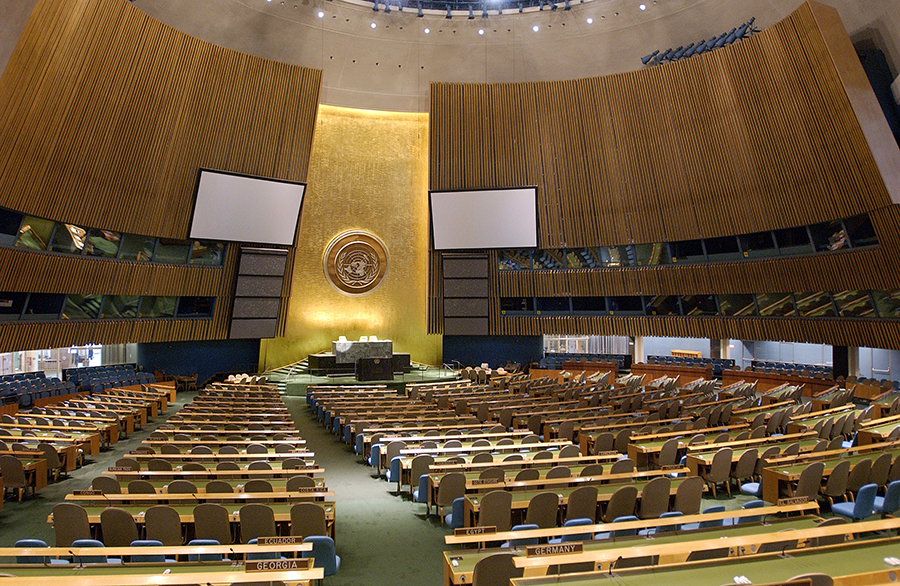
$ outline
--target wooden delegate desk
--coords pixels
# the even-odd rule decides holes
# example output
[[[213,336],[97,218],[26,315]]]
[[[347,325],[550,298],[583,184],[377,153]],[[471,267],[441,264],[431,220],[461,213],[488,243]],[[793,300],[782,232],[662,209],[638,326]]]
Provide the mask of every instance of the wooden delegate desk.
[[[276,523],[284,528],[289,527],[291,519],[290,510],[295,503],[284,503],[276,502],[267,504],[273,511]],[[325,510],[326,528],[330,537],[335,538],[335,503],[331,501],[306,501],[320,506]],[[132,515],[140,530],[143,529],[145,510],[154,503],[149,503],[145,505],[124,505],[117,507],[124,509]],[[193,529],[194,520],[193,511],[195,505],[175,504],[169,505],[179,513],[181,523],[188,525]],[[93,530],[100,530],[100,516],[106,506],[82,506],[87,513],[89,522]],[[231,509],[229,517],[233,529],[239,529],[240,520],[239,513],[240,506],[236,504]],[[47,516],[47,523],[53,524],[53,513]],[[286,530],[281,534],[288,534]]]
[[[52,446],[56,451],[63,466],[63,470],[67,473],[71,472],[77,468],[78,460],[78,446],[71,444],[63,445],[47,442],[42,442]],[[32,459],[36,458],[40,459],[44,458],[43,452],[36,448],[23,451],[0,451],[0,454],[7,454],[14,455],[19,458]],[[32,446],[34,442],[24,442]]]
[[[441,444],[447,441],[458,440],[465,443],[474,441],[478,439],[497,440],[504,438],[519,440],[531,434],[529,430],[520,430],[508,432],[456,435],[433,436],[415,435],[408,435],[404,433],[406,429],[395,430],[390,434],[384,434],[375,442],[386,445],[395,441],[401,441],[408,444],[407,448],[412,448],[416,444],[430,441]],[[371,452],[371,438],[373,434],[365,434],[363,438],[363,450],[362,455],[367,458]]]
[[[116,405],[124,407],[137,409],[145,412],[148,419],[154,418],[159,414],[159,410],[160,405],[158,401],[122,396],[115,396],[100,393],[91,395],[85,399],[104,401],[109,405]]]
[[[167,394],[169,403],[173,403],[176,401],[177,393],[174,381],[166,381],[168,382],[145,383],[141,386],[157,391],[156,392]]]
[[[32,486],[35,491],[42,489],[47,485],[48,471],[47,461],[43,458],[43,454],[38,451],[16,451],[8,450],[6,451],[0,451],[0,455],[11,455],[20,460],[23,466],[28,486]],[[0,483],[0,488],[2,488],[2,483]]]
[[[638,500],[640,500],[644,487],[650,482],[641,480],[629,483],[602,484],[596,485],[598,492],[597,501],[599,505],[607,503],[616,490],[625,486],[635,486],[638,491]],[[484,494],[465,495],[464,506],[464,526],[476,526],[480,509],[480,501]],[[514,515],[516,511],[526,512],[530,499],[546,490],[526,490],[513,492],[511,509]],[[553,490],[559,497],[559,507],[567,506],[568,497],[577,488],[573,487],[559,487]],[[678,487],[685,477],[671,479],[670,498],[675,495]],[[433,504],[429,502],[429,509]]]
[[[721,535],[709,535],[702,532],[692,535],[696,540],[685,540],[684,536],[656,535],[651,543],[629,545],[622,541],[603,549],[592,549],[586,552],[558,555],[541,555],[517,557],[514,561],[515,566],[524,568],[525,575],[544,576],[550,566],[563,563],[578,564],[588,562],[598,570],[612,571],[620,559],[632,559],[639,560],[652,556],[653,560],[639,565],[672,565],[686,562],[693,552],[728,550],[728,557],[752,558],[765,543],[776,549],[796,551],[801,544],[814,543],[820,537],[837,537],[845,539],[850,535],[872,531],[894,532],[900,522],[896,519],[864,522],[857,524],[819,527],[817,517],[808,517],[804,519],[774,521],[770,524],[750,524],[713,532]]]
[[[120,415],[116,413],[86,411],[83,409],[60,409],[57,411],[66,411],[74,413],[80,412],[86,415],[66,415],[56,411],[50,411],[48,406],[44,412],[37,415],[52,421],[54,420],[65,421],[85,421],[93,423],[109,424],[117,427],[119,435],[125,436],[134,432],[135,424],[134,414]],[[52,405],[54,409],[58,405]]]
[[[705,475],[710,471],[711,465],[716,451],[706,451],[687,454],[686,461],[686,465],[689,469],[691,475]],[[736,464],[744,453],[751,449],[756,449],[760,452],[772,445],[771,443],[766,445],[740,447],[732,448],[732,467]],[[809,453],[819,440],[815,439],[807,439],[799,442],[801,453]],[[782,449],[788,447],[793,441],[780,446]]]
[[[141,442],[144,445],[158,448],[164,445],[171,445],[188,450],[194,447],[201,446],[206,446],[211,448],[225,446],[233,446],[238,447],[243,446],[245,451],[247,446],[252,445],[262,445],[271,450],[274,450],[276,446],[287,446],[292,447],[305,445],[306,441],[301,439],[273,440],[274,439],[257,440],[243,439],[239,440],[235,439],[230,440],[226,439],[204,439],[198,435],[193,438],[188,440],[164,440],[146,439]]]
[[[781,531],[780,539],[805,539],[804,533],[815,530],[819,517],[810,516],[791,519],[772,520],[771,524],[750,523],[683,532],[656,533],[651,540],[635,536],[583,541],[583,553],[553,556],[555,563],[546,557],[525,556],[525,547],[475,550],[461,549],[444,552],[444,586],[471,584],[476,563],[492,553],[514,553],[514,565],[526,568],[525,572],[533,576],[543,576],[549,566],[564,563],[590,562],[593,567],[608,570],[608,565],[622,557],[642,557],[648,555],[660,555],[659,564],[682,563],[692,550],[715,549],[729,545],[735,545],[735,553],[743,545],[748,555],[752,545],[770,540]],[[838,528],[838,533],[848,533],[848,527],[844,527]],[[615,531],[613,524],[608,524],[608,531]]]
[[[900,415],[896,415],[870,421],[863,424],[859,430],[857,436],[857,445],[866,445],[874,443],[879,443],[887,441],[890,433],[900,426]]]
[[[756,381],[758,391],[763,391],[775,388],[785,384],[795,386],[804,384],[803,396],[810,397],[829,389],[835,385],[835,380],[819,379],[808,377],[804,377],[761,372],[724,370],[722,374],[722,385],[726,386],[739,381]]]
[[[324,569],[315,567],[305,570],[254,572],[244,572],[244,565],[225,562],[181,563],[162,564],[55,564],[51,565],[35,564],[31,565],[17,564],[10,566],[0,566],[0,572],[16,576],[3,579],[3,583],[13,586],[143,586],[150,584],[161,586],[191,584],[231,584],[273,580],[292,583],[309,584],[324,577]],[[89,555],[105,554],[105,549],[95,548]],[[145,551],[143,555],[153,553]]]
[[[254,470],[243,468],[236,470],[216,470],[214,466],[204,471],[196,470],[187,471],[183,470],[159,471],[142,470],[138,471],[105,470],[100,474],[114,477],[121,482],[141,479],[153,482],[158,481],[167,482],[176,479],[182,479],[194,482],[207,482],[211,480],[242,481],[257,478],[272,481],[285,480],[294,476],[313,476],[317,474],[324,474],[325,470],[314,466],[309,467],[285,469],[281,468]]]
[[[506,478],[502,481],[488,482],[479,479],[479,474],[475,472],[466,473],[465,493],[469,494],[490,492],[496,490],[518,491],[523,490],[536,490],[540,488],[546,491],[552,491],[558,488],[576,488],[583,485],[618,484],[619,487],[624,483],[643,480],[649,480],[656,477],[671,474],[678,474],[685,475],[690,471],[685,466],[673,469],[611,474],[607,473],[583,477],[578,475],[581,467],[574,467],[570,477],[549,479],[543,476],[535,480],[517,481],[513,478]],[[429,492],[429,502],[435,502],[441,479],[443,474],[429,474],[428,480]]]
[[[141,462],[153,459],[162,459],[174,464],[178,462],[194,462],[203,464],[210,462],[216,463],[226,461],[244,462],[248,463],[259,460],[271,462],[279,462],[289,458],[298,458],[308,461],[314,460],[314,453],[306,451],[285,452],[279,453],[271,449],[266,453],[253,453],[249,454],[244,451],[237,454],[192,454],[188,453],[174,454],[159,453],[153,454],[142,452],[130,452],[127,457]]]
[[[156,413],[163,413],[167,410],[168,402],[168,395],[164,393],[151,392],[139,390],[141,389],[136,390],[132,387],[118,387],[116,388],[106,389],[100,393],[92,393],[93,396],[106,397],[115,400],[119,400],[123,399],[138,402],[145,402],[156,403],[157,406]]]
[[[285,493],[288,479],[298,474],[288,476],[283,476],[276,478],[270,476],[262,479],[267,481],[272,485],[273,493],[277,495]],[[244,493],[244,486],[248,479],[238,479],[216,478],[215,480],[225,482],[232,487],[232,492],[239,493]],[[157,494],[167,494],[169,484],[174,478],[164,480],[152,479],[146,479],[156,490]],[[207,494],[205,484],[203,480],[179,477],[178,479],[194,482],[196,489],[196,495]],[[313,477],[318,492],[327,491],[324,477]],[[122,494],[130,494],[127,490],[127,486],[123,486],[122,490]]]
[[[143,427],[148,421],[146,409],[142,409],[121,404],[95,400],[89,401],[85,398],[76,402],[57,403],[54,407],[71,411],[81,411],[101,413],[108,413],[112,416],[121,417],[131,417],[133,426],[139,428]]]
[[[678,376],[688,377],[692,381],[699,378],[709,380],[713,378],[712,370],[712,366],[702,367],[637,363],[631,365],[631,371],[632,375],[645,375],[653,379],[663,376],[673,377]]]
[[[9,443],[37,443],[42,442],[56,445],[67,444],[83,449],[85,453],[93,456],[100,453],[100,433],[68,432],[61,428],[53,432],[45,431],[35,431],[26,428],[27,431],[33,431],[34,435],[27,436],[19,434],[0,435],[0,440]],[[12,431],[17,429],[21,430],[22,426],[10,424],[0,424],[0,428],[6,428]],[[58,437],[57,433],[64,435]]]
[[[735,576],[745,576],[753,584],[784,584],[790,578],[801,574],[824,573],[834,578],[834,586],[871,586],[891,584],[896,580],[897,570],[883,560],[888,557],[897,556],[899,543],[896,538],[874,541],[856,540],[839,547],[808,548],[792,551],[788,558],[777,553],[754,556],[750,558],[744,556],[661,567],[616,570],[612,584],[616,586],[667,586],[691,584],[701,586],[732,584]],[[515,578],[510,581],[512,586],[595,586],[603,583],[609,575],[606,571],[536,578]]]
[[[109,447],[118,440],[118,425],[114,423],[110,424],[105,424],[101,423],[81,425],[74,424],[65,426],[41,425],[32,422],[24,423],[20,421],[18,424],[0,424],[0,427],[7,428],[7,426],[25,428],[29,430],[46,432],[51,433],[61,433],[65,434],[74,433],[85,433],[87,434],[98,433],[100,437],[100,442],[102,446]]]
[[[776,464],[764,468],[762,472],[762,499],[767,502],[776,503],[782,493],[786,493],[789,487],[799,481],[800,474],[811,462],[807,461],[802,463],[785,466]],[[823,473],[823,482],[827,480],[836,464],[846,460],[850,462],[851,468],[861,460],[868,458],[873,461],[883,453],[890,453],[892,460],[900,454],[900,446],[886,452],[862,453],[834,459],[824,460],[817,460],[824,462],[825,466]]]
[[[226,557],[237,555],[244,556],[248,554],[267,553],[295,554],[312,550],[312,544],[296,543],[280,543],[276,545],[246,544],[192,546],[183,545],[173,546],[105,546],[101,548],[93,547],[0,547],[0,558],[15,558],[26,557],[60,559],[68,560],[74,556],[93,556],[102,555],[111,558],[120,558],[133,555],[161,555],[171,557],[193,555],[219,555]],[[17,566],[27,568],[45,568],[45,563],[17,562]],[[143,567],[149,565],[162,566],[171,565],[175,562],[131,562]],[[82,569],[103,567],[107,564],[83,564]],[[176,564],[197,567],[198,563],[183,561]],[[234,560],[226,562],[233,566]],[[205,561],[198,565],[206,565]],[[116,567],[123,568],[122,564]]]
[[[198,493],[194,494],[182,493],[158,493],[154,494],[138,493],[133,494],[125,493],[93,495],[71,494],[65,495],[65,501],[72,502],[86,507],[93,505],[117,506],[134,505],[148,507],[158,504],[177,505],[194,505],[202,503],[216,503],[225,506],[259,503],[267,504],[274,503],[294,503],[308,501],[323,501],[334,496],[333,491],[329,491],[324,487],[315,487],[309,491],[295,492],[266,492]]]

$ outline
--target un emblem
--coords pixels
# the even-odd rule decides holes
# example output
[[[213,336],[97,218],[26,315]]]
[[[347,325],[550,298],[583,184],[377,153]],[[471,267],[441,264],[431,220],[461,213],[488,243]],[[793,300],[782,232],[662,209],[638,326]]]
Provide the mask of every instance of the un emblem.
[[[361,231],[350,231],[339,235],[330,242],[324,253],[324,272],[329,283],[342,294],[353,296],[360,296],[370,293],[382,283],[388,271],[388,256],[386,248],[379,238],[369,233]]]

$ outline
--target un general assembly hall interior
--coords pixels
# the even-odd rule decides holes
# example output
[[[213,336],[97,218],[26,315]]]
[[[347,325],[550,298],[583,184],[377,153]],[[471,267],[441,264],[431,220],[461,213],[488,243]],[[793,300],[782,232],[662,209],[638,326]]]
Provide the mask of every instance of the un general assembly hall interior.
[[[5,0],[0,3],[0,543],[0,585],[367,584],[538,586],[544,584],[874,586],[898,581],[900,543],[900,6],[893,0]]]

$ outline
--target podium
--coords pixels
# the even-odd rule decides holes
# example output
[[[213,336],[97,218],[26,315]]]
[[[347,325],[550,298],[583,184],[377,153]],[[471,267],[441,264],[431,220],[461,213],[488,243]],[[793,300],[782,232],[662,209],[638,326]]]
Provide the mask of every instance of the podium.
[[[393,380],[393,362],[391,358],[359,358],[356,364],[356,377],[358,382]]]

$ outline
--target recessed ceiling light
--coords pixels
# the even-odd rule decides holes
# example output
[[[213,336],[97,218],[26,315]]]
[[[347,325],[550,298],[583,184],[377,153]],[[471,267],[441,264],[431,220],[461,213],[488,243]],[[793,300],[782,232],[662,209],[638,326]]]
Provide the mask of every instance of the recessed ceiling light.
[[[370,26],[372,29],[376,28],[376,23],[372,22]]]
[[[430,29],[429,28],[425,28],[424,31],[425,34],[429,34],[430,33]]]
[[[317,14],[318,18],[322,18],[324,17],[324,13],[323,11],[319,11]]]
[[[479,29],[478,34],[480,35],[484,35],[484,29]]]
[[[589,17],[588,17],[586,21],[588,25],[593,23],[593,18]]]
[[[538,25],[534,25],[532,28],[533,32],[537,32],[539,31],[539,27]]]
[[[645,11],[646,10],[646,6],[645,4],[641,4],[640,3],[639,8],[641,11]]]

